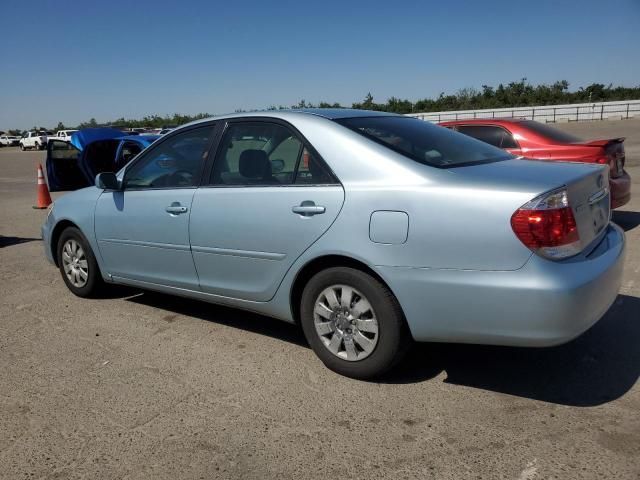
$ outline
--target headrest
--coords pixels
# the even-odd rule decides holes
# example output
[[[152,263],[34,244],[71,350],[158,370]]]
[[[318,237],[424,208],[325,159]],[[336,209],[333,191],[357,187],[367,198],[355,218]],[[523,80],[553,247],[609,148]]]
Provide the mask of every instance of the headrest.
[[[263,179],[271,177],[271,163],[268,158],[266,152],[262,150],[250,149],[242,152],[239,159],[239,171],[242,176],[246,178],[259,179]]]

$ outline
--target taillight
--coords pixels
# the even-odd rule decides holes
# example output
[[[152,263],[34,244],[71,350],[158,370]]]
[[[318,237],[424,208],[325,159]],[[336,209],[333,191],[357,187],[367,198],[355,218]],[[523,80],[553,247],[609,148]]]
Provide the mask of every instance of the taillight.
[[[567,191],[564,187],[547,193],[535,198],[518,209],[511,217],[511,225],[514,232],[522,243],[536,253],[551,259],[562,259],[579,253],[581,249],[579,235],[574,216],[569,204]]]

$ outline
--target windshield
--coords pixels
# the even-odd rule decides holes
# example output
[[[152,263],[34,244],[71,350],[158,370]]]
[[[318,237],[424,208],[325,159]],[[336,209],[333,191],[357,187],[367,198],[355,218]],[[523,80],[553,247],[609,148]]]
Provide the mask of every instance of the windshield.
[[[544,124],[535,121],[527,120],[520,123],[528,129],[546,138],[547,139],[557,143],[582,143],[583,139]]]
[[[503,160],[514,157],[502,150],[470,137],[430,123],[425,121],[409,117],[395,116],[378,116],[338,119],[336,122],[370,139],[423,164],[442,168]]]

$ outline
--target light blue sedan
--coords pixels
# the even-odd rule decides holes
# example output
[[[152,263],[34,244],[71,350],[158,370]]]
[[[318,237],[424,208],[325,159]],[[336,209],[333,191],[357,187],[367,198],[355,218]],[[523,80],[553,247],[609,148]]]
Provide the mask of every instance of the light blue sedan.
[[[64,282],[75,295],[89,297],[108,284],[123,284],[240,308],[300,324],[313,350],[330,369],[355,378],[370,378],[386,372],[401,359],[413,340],[529,346],[547,346],[566,342],[585,331],[607,311],[617,294],[621,281],[625,246],[623,232],[610,221],[608,170],[599,165],[519,160],[501,150],[458,133],[416,119],[376,112],[330,109],[237,114],[195,122],[170,132],[137,156],[119,173],[99,173],[95,185],[63,196],[55,202],[42,228],[46,257],[60,269]]]

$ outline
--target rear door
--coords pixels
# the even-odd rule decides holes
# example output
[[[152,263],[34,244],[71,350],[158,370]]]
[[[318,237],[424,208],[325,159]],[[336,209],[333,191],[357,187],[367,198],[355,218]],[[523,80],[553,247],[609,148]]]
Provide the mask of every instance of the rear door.
[[[233,121],[228,124],[219,144],[209,181],[195,193],[190,222],[191,246],[202,290],[217,295],[263,302],[272,298],[284,276],[295,260],[329,228],[341,209],[344,198],[343,189],[313,148],[288,124],[264,120],[258,121]]]
[[[154,284],[198,290],[198,281],[189,244],[189,221],[193,197],[202,175],[202,169],[213,138],[214,125],[208,124],[176,132],[140,155],[125,171],[122,191],[106,191],[99,197],[95,212],[95,232],[99,247],[107,272],[115,277]]]

